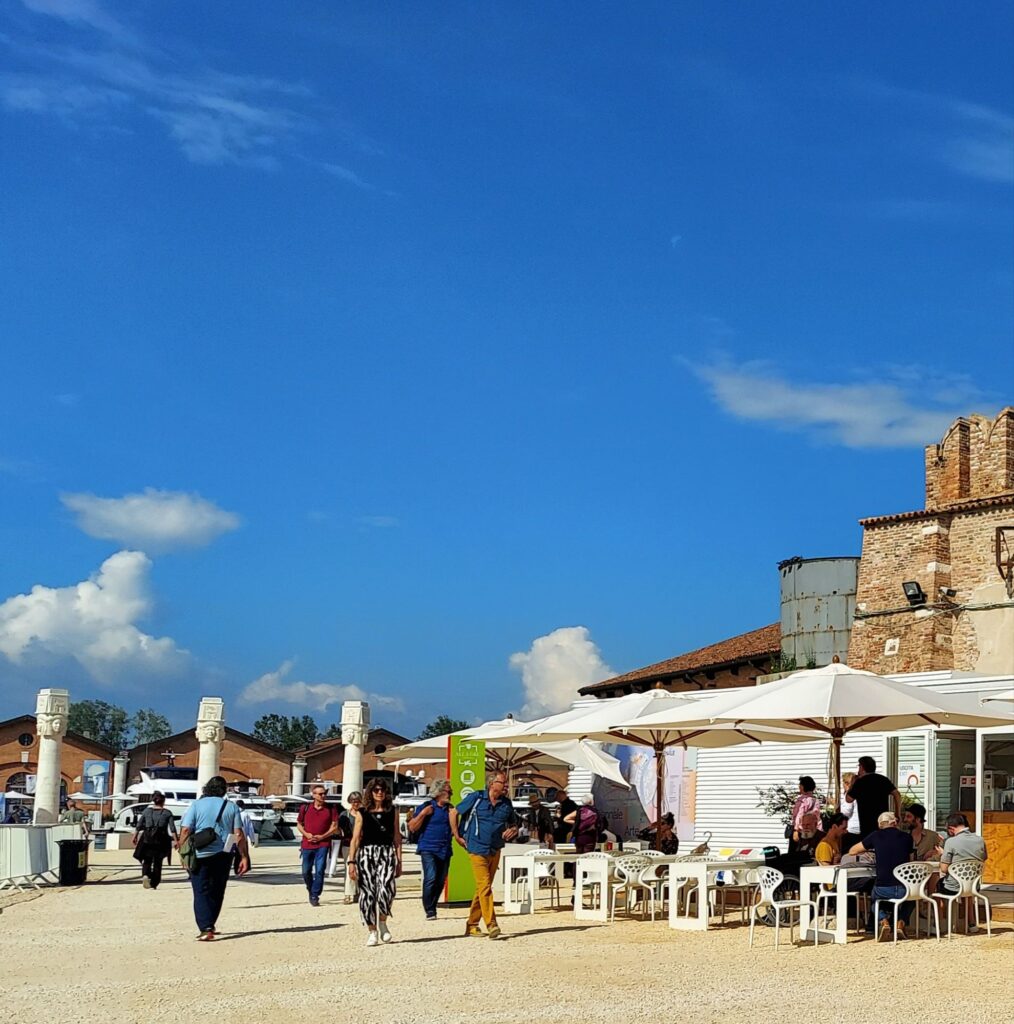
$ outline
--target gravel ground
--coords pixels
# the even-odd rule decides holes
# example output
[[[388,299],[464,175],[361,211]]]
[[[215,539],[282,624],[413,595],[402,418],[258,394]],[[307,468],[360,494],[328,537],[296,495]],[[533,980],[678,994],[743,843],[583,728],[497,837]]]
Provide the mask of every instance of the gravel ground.
[[[464,910],[448,910],[438,923],[425,923],[414,878],[396,903],[392,945],[368,950],[355,908],[343,906],[337,887],[326,888],[321,909],[308,907],[292,847],[260,848],[251,877],[229,884],[218,943],[196,943],[189,884],[178,868],[169,869],[159,891],[144,890],[125,851],[92,854],[96,869],[109,872],[104,880],[78,889],[51,889],[41,898],[7,907],[0,918],[0,1021],[23,1024],[95,1022],[153,1024],[186,1018],[222,1024],[337,1018],[373,1024],[428,1022],[583,1024],[669,1021],[692,1022],[789,1022],[874,1020],[887,1024],[925,1017],[1008,1024],[1014,1014],[1014,929],[998,923],[993,935],[901,943],[896,948],[859,940],[846,947],[772,947],[773,932],[763,928],[752,952],[739,924],[706,933],[672,932],[664,922],[619,921],[610,926],[578,922],[566,911],[502,918],[506,942],[462,938]]]

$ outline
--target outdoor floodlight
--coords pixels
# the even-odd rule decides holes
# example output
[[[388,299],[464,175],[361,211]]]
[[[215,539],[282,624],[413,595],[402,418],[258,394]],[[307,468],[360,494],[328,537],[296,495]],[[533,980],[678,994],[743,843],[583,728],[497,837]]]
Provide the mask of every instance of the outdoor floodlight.
[[[924,605],[927,599],[926,595],[917,581],[907,581],[902,584],[903,590],[908,601],[911,606],[917,606]]]

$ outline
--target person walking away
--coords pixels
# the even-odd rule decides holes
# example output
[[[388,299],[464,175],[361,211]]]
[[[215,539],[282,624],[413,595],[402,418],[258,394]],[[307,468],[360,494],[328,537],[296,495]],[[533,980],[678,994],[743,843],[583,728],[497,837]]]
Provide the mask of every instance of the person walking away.
[[[72,798],[68,798],[66,804],[66,809],[59,815],[58,822],[62,824],[75,824],[81,826],[83,837],[88,838],[90,834],[90,825],[87,813],[78,807],[76,801]]]
[[[913,851],[912,835],[898,829],[898,820],[893,811],[885,811],[878,816],[878,830],[864,837],[862,842],[852,847],[850,853],[857,854],[867,851],[874,853],[876,874],[871,898],[874,906],[877,900],[898,899],[905,895],[907,888],[894,877],[894,868],[911,860]],[[893,910],[890,903],[882,902],[879,906],[880,929],[879,942],[892,940],[891,921]],[[912,902],[901,903],[899,910],[898,939],[906,939],[906,928],[914,906]],[[867,934],[874,933],[872,912],[867,927]]]
[[[302,874],[307,891],[311,907],[319,907],[331,837],[338,831],[337,809],[325,803],[326,790],[322,785],[314,785],[311,790],[312,803],[301,806],[297,816],[297,828],[302,837],[301,846]]]
[[[494,772],[488,779],[486,789],[471,793],[451,811],[450,820],[455,841],[468,852],[475,882],[475,891],[471,904],[465,932],[465,937],[482,937],[483,933],[479,926],[480,920],[485,922],[487,936],[498,940],[502,934],[496,918],[493,896],[493,885],[504,844],[518,835],[518,819],[506,791],[508,778],[504,772]],[[465,835],[461,835],[463,822]]]
[[[577,854],[583,854],[593,851],[599,840],[599,835],[602,825],[602,816],[594,806],[594,797],[590,794],[585,797],[581,806],[567,816],[567,823],[573,825],[573,839]]]
[[[423,876],[422,887],[422,901],[427,922],[437,920],[437,903],[443,892],[452,854],[452,835],[450,823],[450,802],[452,791],[449,779],[438,779],[430,786],[430,798],[416,809],[407,826],[410,834],[415,837],[417,852],[421,860]]]
[[[157,889],[161,881],[163,860],[168,856],[173,840],[178,839],[178,834],[173,816],[164,806],[165,798],[163,793],[155,791],[152,796],[151,804],[144,809],[137,821],[132,841],[135,849],[134,857],[141,862],[142,884],[145,889]]]
[[[859,759],[857,775],[852,785],[846,793],[846,802],[858,803],[859,828],[860,840],[876,832],[880,815],[886,811],[893,810],[896,819],[901,819],[901,796],[894,782],[876,772],[876,763],[874,758],[865,756]]]
[[[349,873],[359,888],[359,906],[361,918],[368,931],[367,946],[376,946],[378,942],[389,943],[393,939],[387,923],[396,893],[396,879],[402,874],[402,838],[390,788],[385,779],[376,779],[365,787],[363,805],[356,817],[349,857]]]
[[[231,848],[232,843],[239,845],[241,854],[239,874],[243,876],[249,869],[247,845],[238,808],[226,799],[227,783],[222,776],[213,776],[205,785],[202,797],[190,804],[181,820],[180,848],[190,839],[196,853],[196,862],[190,875],[195,919],[199,930],[198,941],[213,941],[217,934],[217,922],[221,912],[233,858]]]
[[[796,852],[801,839],[803,815],[810,814],[816,815],[818,823],[821,809],[820,802],[816,795],[816,784],[813,778],[809,776],[801,776],[798,780],[798,794],[791,811],[791,832],[789,850],[790,854]]]
[[[550,810],[542,804],[540,796],[534,793],[528,797],[529,808],[526,817],[529,835],[535,838],[537,842],[551,850],[555,849],[554,823]]]

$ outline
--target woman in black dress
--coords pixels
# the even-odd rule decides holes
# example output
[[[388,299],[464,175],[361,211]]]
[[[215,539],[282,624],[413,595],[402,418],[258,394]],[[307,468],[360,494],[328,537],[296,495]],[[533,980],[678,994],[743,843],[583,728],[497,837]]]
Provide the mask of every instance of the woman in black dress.
[[[387,922],[395,896],[396,882],[402,871],[402,853],[400,828],[389,785],[384,779],[377,779],[365,786],[363,806],[356,815],[349,857],[349,876],[358,883],[360,915],[368,930],[367,946],[375,946],[380,942],[389,943],[392,938]]]

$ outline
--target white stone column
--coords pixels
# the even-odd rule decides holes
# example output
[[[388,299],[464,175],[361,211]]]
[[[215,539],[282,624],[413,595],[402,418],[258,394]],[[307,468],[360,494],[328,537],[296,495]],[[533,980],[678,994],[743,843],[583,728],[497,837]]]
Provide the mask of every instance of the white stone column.
[[[64,689],[41,689],[37,697],[36,720],[36,729],[39,740],[39,748],[33,820],[35,824],[47,824],[57,822],[60,811],[61,755],[62,740],[67,728],[69,709],[69,692]]]
[[[221,748],[224,737],[224,701],[219,697],[203,697],[200,703],[196,731],[196,737],[200,745],[199,750],[197,783],[199,790],[212,777],[219,774],[219,767]]]
[[[359,701],[347,701],[342,704],[341,733],[343,745],[342,802],[347,807],[347,797],[349,793],[363,788],[363,772],[362,763],[370,725],[370,711],[368,703]]]
[[[114,759],[113,766],[113,773],[112,790],[113,794],[125,793],[127,784],[127,775],[129,759],[126,754],[121,754]],[[112,811],[114,818],[125,805],[126,801],[122,800],[114,800],[112,804]]]
[[[291,783],[291,792],[293,796],[303,796],[307,763],[305,759],[297,758],[292,762]]]

